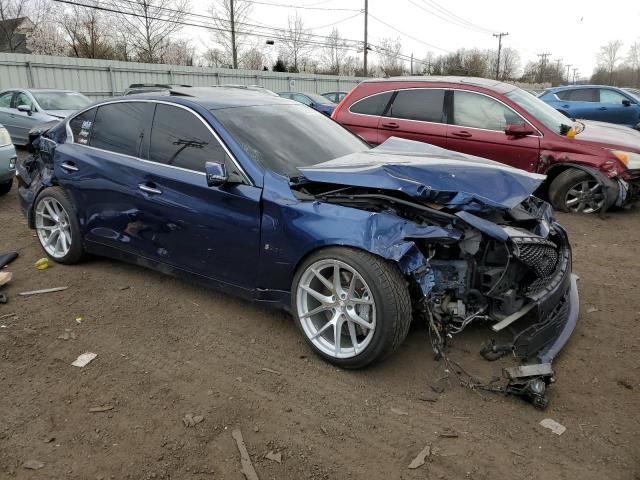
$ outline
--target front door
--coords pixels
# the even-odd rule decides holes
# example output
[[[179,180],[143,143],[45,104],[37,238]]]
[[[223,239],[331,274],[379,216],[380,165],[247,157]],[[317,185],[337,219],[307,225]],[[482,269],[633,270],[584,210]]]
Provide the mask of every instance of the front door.
[[[640,106],[637,102],[614,90],[604,88],[600,88],[600,104],[595,119],[601,121],[608,122],[635,127],[640,121]]]
[[[455,90],[453,94],[453,99],[449,121],[450,125],[447,135],[447,148],[452,150],[493,160],[532,172],[536,171],[539,159],[539,142],[540,138],[537,134],[520,137],[506,135],[505,130],[506,126],[512,124],[520,124],[526,121],[521,116],[499,101],[487,95],[474,92]]]
[[[33,127],[46,121],[38,111],[34,101],[27,93],[21,92],[17,92],[14,98],[10,116],[10,120],[13,132],[9,132],[15,136],[14,143],[25,144],[28,142],[28,133]],[[26,112],[18,110],[18,106],[24,106],[31,107],[31,112]]]

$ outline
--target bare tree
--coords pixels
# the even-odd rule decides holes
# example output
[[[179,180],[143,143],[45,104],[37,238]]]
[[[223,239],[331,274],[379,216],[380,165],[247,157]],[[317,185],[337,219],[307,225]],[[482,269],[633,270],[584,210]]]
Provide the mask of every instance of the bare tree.
[[[240,64],[243,68],[251,70],[262,70],[266,63],[266,59],[264,54],[258,46],[254,46],[244,51],[239,61]]]
[[[301,57],[310,50],[309,43],[310,36],[308,30],[304,28],[304,22],[296,10],[295,16],[289,16],[287,26],[279,40],[281,47],[281,56],[290,64],[290,69],[296,72],[300,71]]]
[[[228,67],[231,63],[223,51],[219,48],[209,48],[202,54],[202,62],[205,66],[218,68],[223,67]]]
[[[225,56],[231,59],[233,68],[237,68],[237,60],[241,53],[238,47],[252,30],[246,23],[254,5],[248,0],[213,0],[209,8],[209,12],[212,18],[213,23],[217,30],[214,35],[214,40],[221,46]],[[233,25],[234,35],[231,34],[232,27]]]
[[[501,57],[500,72],[499,76],[501,80],[509,80],[515,77],[517,72],[520,68],[520,56],[517,50],[510,47],[506,47],[502,49]]]
[[[190,7],[189,0],[129,0],[127,4],[127,10],[133,15],[121,14],[129,38],[129,42],[134,51],[138,61],[149,63],[157,63],[161,61],[165,50],[170,44],[174,34],[181,30],[186,15]]]
[[[43,19],[47,17],[50,10],[50,4],[45,0],[0,0],[0,43],[4,45],[4,50],[9,52],[26,51],[28,37],[36,30]]]
[[[380,69],[385,77],[401,75],[404,71],[403,62],[400,57],[402,48],[401,42],[399,38],[393,39],[389,38],[385,38],[380,41],[380,44],[377,50],[379,55]]]
[[[630,46],[627,54],[626,61],[629,67],[631,68],[633,76],[633,84],[636,85],[638,84],[638,71],[640,67],[640,42],[636,41]]]
[[[114,47],[109,34],[112,29],[107,17],[100,11],[95,9],[83,7],[73,6],[63,13],[61,24],[64,31],[71,55],[76,57],[100,59],[113,59],[115,55]]]
[[[27,47],[30,52],[34,54],[57,56],[65,55],[68,51],[68,46],[63,34],[57,24],[53,22],[43,22],[32,32],[27,41]]]
[[[329,74],[339,75],[342,70],[344,60],[346,56],[347,48],[347,44],[340,34],[338,29],[334,27],[331,33],[326,40],[322,55],[325,66],[324,71]]]
[[[608,72],[609,76],[609,83],[612,83],[613,79],[613,73],[620,59],[620,52],[623,42],[619,40],[610,41],[601,47],[597,56],[598,64]]]
[[[164,50],[161,59],[160,63],[172,65],[176,65],[193,66],[195,57],[195,49],[191,44],[189,40],[183,39],[171,41]]]

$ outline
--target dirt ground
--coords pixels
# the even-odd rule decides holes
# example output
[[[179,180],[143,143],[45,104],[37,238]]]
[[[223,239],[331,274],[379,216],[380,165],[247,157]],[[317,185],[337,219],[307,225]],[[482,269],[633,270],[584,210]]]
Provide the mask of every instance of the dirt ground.
[[[450,380],[441,394],[435,395],[430,386],[445,374],[428,347],[424,325],[414,325],[402,349],[381,364],[362,371],[342,371],[313,356],[287,314],[269,311],[201,287],[134,266],[96,258],[76,266],[57,265],[39,272],[33,263],[44,255],[32,231],[27,228],[14,190],[0,201],[0,253],[17,250],[21,256],[7,268],[15,275],[6,289],[10,303],[0,306],[0,479],[242,479],[240,456],[231,432],[239,427],[259,479],[326,479],[640,479],[640,246],[640,209],[611,213],[606,221],[592,216],[558,215],[570,232],[574,253],[574,270],[580,277],[581,314],[575,335],[555,363],[557,383],[551,387],[549,407],[543,412],[516,398],[473,392]],[[470,371],[487,376],[500,371],[502,363],[487,364],[477,353],[487,331],[478,327],[458,336],[450,354]],[[432,453],[424,466],[410,471],[408,464],[428,444]],[[67,285],[67,291],[21,298],[18,292]],[[538,425],[546,417],[567,426],[561,437]],[[70,366],[79,354],[90,351],[98,357],[84,369]],[[188,412],[205,419],[189,428],[182,421]],[[23,467],[31,459],[45,464],[36,471]],[[265,458],[267,452],[281,453],[281,463]],[[91,407],[114,407],[104,412],[90,413]]]

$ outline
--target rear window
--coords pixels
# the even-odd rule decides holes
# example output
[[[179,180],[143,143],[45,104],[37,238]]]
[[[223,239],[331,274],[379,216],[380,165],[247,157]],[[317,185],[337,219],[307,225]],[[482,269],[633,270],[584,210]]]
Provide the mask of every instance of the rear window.
[[[91,131],[97,108],[93,108],[78,115],[69,121],[69,126],[73,135],[73,142],[78,144],[87,145],[90,140]]]
[[[598,102],[599,98],[597,89],[589,88],[585,88],[583,89],[577,89],[567,90],[561,91],[556,93],[556,96],[562,100],[568,101],[585,102]]]
[[[353,104],[350,108],[350,112],[355,113],[368,115],[381,116],[384,112],[392,96],[393,92],[386,92],[377,94],[363,99]]]
[[[137,156],[143,130],[148,122],[154,107],[153,103],[132,102],[128,103],[116,103],[103,105],[98,107],[91,133],[90,145],[94,147],[117,153],[133,156]]]
[[[411,90],[402,90],[397,93],[390,110],[388,116],[395,118],[442,123],[445,90],[441,89],[413,89]]]

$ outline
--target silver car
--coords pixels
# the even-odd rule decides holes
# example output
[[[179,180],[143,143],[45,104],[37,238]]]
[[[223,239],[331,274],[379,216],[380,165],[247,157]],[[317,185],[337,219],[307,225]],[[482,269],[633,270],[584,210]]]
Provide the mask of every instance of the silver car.
[[[50,121],[63,118],[91,103],[90,99],[78,92],[67,90],[41,89],[7,89],[0,92],[0,122],[8,130],[14,144],[25,146],[28,142],[28,132],[33,127]]]
[[[16,163],[17,158],[16,151],[11,141],[8,131],[0,124],[0,196],[4,195],[9,192],[12,186],[15,173]]]

